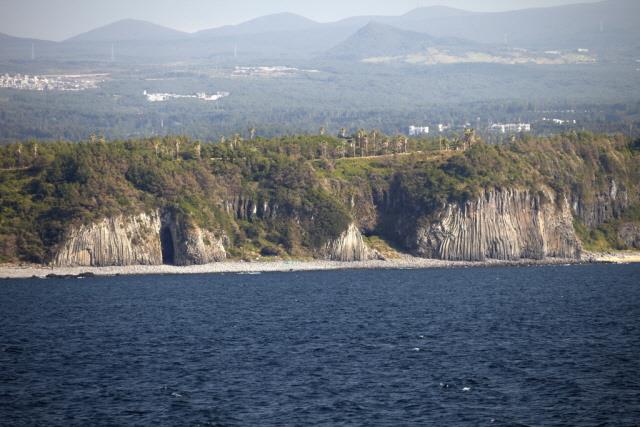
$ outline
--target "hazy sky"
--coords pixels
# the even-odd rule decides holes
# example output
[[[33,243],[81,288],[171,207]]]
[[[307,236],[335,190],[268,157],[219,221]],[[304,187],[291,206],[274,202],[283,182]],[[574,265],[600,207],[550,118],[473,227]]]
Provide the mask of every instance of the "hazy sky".
[[[376,14],[389,15],[399,15],[419,6],[442,5],[477,11],[492,11],[551,6],[563,4],[593,2],[598,0],[0,0],[0,32],[16,36],[60,40],[114,21],[127,18],[147,20],[155,23],[190,32],[203,29],[238,23],[263,15],[281,12],[293,12],[321,22],[334,21],[348,16]]]

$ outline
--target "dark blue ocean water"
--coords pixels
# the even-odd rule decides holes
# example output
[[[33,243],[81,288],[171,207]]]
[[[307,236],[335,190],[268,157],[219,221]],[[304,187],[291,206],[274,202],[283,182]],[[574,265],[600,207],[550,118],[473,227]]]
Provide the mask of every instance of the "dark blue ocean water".
[[[0,425],[418,425],[599,425],[630,426],[640,424],[640,266],[596,266],[291,273],[286,274],[122,277],[88,279],[0,281]]]

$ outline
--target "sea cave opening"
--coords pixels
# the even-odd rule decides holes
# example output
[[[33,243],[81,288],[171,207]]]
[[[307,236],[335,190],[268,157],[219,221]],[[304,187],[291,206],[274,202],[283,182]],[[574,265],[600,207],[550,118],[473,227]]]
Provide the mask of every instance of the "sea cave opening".
[[[161,229],[160,235],[162,254],[162,260],[163,264],[168,265],[172,265],[175,263],[174,250],[174,246],[173,237],[171,231],[169,227],[165,227]]]

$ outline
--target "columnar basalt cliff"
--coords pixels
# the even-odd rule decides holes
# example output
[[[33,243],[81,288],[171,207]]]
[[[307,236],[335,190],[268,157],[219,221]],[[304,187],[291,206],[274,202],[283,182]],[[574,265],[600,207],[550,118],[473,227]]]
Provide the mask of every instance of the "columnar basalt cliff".
[[[542,194],[534,194],[525,190],[485,191],[480,197],[462,204],[449,204],[441,211],[437,213],[432,221],[423,220],[423,224],[416,229],[415,252],[420,256],[450,260],[482,261],[488,259],[506,260],[556,258],[579,259],[581,251],[581,245],[575,234],[572,223],[573,219],[568,201],[564,197],[558,196],[547,190]]]
[[[165,213],[163,216],[163,226],[161,234],[162,243],[164,250],[164,262],[171,264],[182,266],[206,264],[225,260],[227,255],[224,245],[225,236],[220,237],[208,230],[198,227],[182,215],[178,215],[174,213]]]
[[[155,211],[150,214],[143,213],[138,215],[107,218],[90,225],[71,227],[66,238],[56,253],[53,264],[57,266],[97,266],[158,265],[166,264],[183,265],[204,264],[221,261],[226,258],[226,251],[224,247],[224,237],[218,237],[212,232],[193,225],[189,221],[174,214]]]
[[[161,225],[159,212],[155,212],[151,214],[142,214],[128,217],[122,216],[104,219],[96,223],[72,228],[55,256],[53,264],[57,266],[98,266],[155,265],[162,264],[162,253],[159,233]]]
[[[351,224],[348,229],[341,234],[338,238],[326,244],[322,252],[325,257],[330,260],[346,262],[357,261],[364,261],[374,259],[381,259],[380,254],[369,248],[365,242],[363,237],[356,224]]]

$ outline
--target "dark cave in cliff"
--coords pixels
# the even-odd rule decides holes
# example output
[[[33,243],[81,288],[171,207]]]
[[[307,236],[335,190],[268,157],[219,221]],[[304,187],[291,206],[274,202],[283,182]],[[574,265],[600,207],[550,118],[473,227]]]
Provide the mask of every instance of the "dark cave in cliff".
[[[172,265],[175,263],[174,244],[173,237],[171,231],[169,227],[164,227],[161,231],[160,235],[162,252],[162,258],[163,264],[168,265]]]

